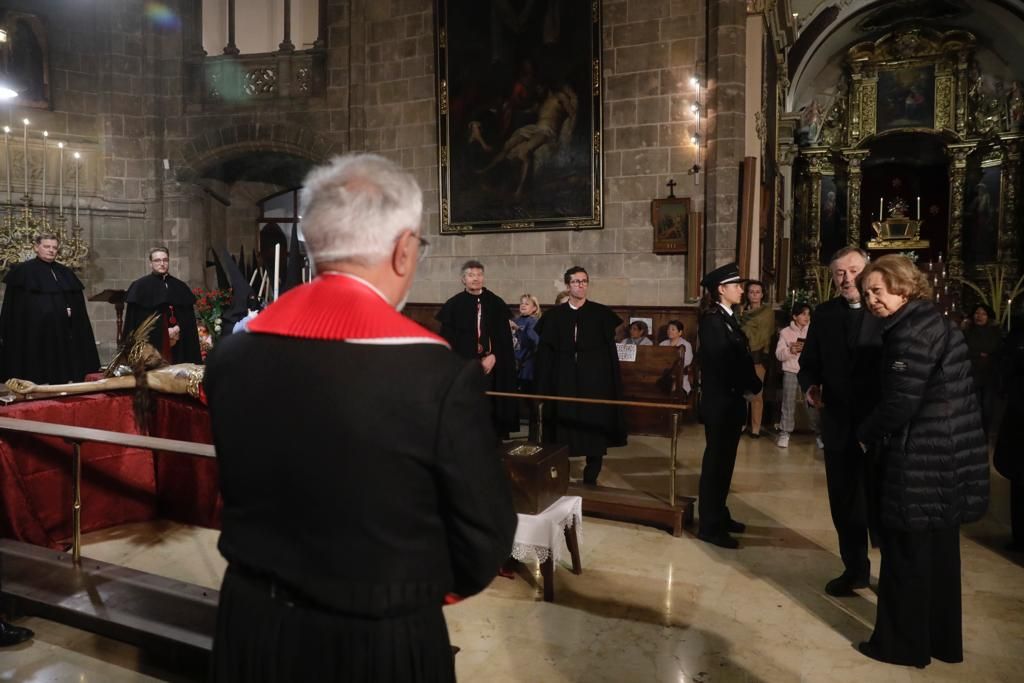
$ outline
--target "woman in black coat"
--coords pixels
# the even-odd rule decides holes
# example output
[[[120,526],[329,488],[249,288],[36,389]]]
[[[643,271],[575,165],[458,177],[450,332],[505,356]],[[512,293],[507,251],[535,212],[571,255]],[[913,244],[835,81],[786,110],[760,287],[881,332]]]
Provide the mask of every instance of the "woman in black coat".
[[[931,303],[932,291],[925,277],[907,257],[889,254],[868,265],[862,275],[862,285],[871,313],[884,319],[881,399],[856,432],[863,449],[871,446],[877,459],[877,498],[881,555],[876,624],[871,639],[858,647],[867,656],[884,662],[922,667],[933,657],[950,663],[963,660],[959,538],[959,525],[979,519],[987,509],[989,474],[986,443],[977,398],[972,386],[970,361],[963,335]]]
[[[746,526],[732,519],[726,501],[731,482],[742,425],[746,418],[746,400],[761,392],[762,384],[755,372],[747,340],[732,310],[742,297],[742,283],[737,266],[733,263],[719,268],[707,274],[701,282],[705,289],[698,332],[701,370],[701,394],[699,412],[705,428],[706,447],[702,462],[699,486],[699,539],[727,549],[738,549],[738,542],[729,532],[742,533]]]
[[[1008,336],[1003,349],[1001,371],[1006,392],[1006,408],[998,436],[993,462],[998,473],[1010,480],[1010,500],[1012,540],[1007,549],[1014,552],[1024,552],[1024,451],[1024,375],[1024,331],[1017,326]]]

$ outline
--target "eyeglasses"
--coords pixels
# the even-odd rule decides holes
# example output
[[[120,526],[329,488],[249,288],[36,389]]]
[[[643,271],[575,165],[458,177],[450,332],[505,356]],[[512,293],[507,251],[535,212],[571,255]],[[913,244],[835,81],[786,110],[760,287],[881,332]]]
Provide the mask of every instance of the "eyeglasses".
[[[413,237],[418,240],[419,245],[418,260],[422,261],[426,256],[429,251],[430,243],[427,239],[417,234],[413,234]]]
[[[169,258],[155,258],[150,260],[153,262],[156,263],[165,263],[169,262]]]
[[[569,285],[580,286],[585,286],[589,285],[589,280],[574,279],[569,281]]]

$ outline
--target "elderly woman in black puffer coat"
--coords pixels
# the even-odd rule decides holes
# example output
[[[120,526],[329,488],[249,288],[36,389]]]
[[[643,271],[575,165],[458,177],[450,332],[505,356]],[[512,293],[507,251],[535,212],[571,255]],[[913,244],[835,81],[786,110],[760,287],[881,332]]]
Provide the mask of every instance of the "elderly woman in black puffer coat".
[[[876,623],[871,639],[858,647],[863,654],[883,662],[924,667],[932,657],[951,663],[963,660],[959,525],[982,518],[988,505],[989,467],[979,405],[972,385],[970,360],[963,334],[934,307],[927,279],[907,257],[889,254],[866,266],[861,282],[870,311],[883,320],[882,398],[857,430],[858,440],[877,457],[877,480],[873,483],[878,511],[881,556]]]

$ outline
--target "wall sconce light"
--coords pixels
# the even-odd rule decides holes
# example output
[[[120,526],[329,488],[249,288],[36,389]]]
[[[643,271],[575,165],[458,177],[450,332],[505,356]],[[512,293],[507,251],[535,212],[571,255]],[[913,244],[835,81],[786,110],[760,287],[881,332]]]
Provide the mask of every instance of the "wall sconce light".
[[[694,117],[694,129],[690,137],[690,144],[695,145],[695,165],[687,172],[694,177],[694,184],[699,186],[700,180],[700,174],[702,169],[701,162],[702,157],[701,153],[703,140],[701,134],[701,118],[704,111],[704,107],[701,96],[702,92],[702,83],[699,76],[695,75],[690,78],[690,84],[694,88],[695,94],[694,100],[690,106],[690,110]]]

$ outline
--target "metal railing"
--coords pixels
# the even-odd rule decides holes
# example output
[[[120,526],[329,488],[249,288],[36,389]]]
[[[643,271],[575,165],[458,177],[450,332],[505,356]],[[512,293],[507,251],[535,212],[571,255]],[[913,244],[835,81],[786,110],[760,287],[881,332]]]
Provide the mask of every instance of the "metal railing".
[[[538,400],[538,441],[540,441],[543,433],[543,401],[550,401],[580,403],[587,404],[645,408],[672,411],[672,425],[670,439],[669,485],[669,505],[676,506],[676,475],[678,467],[678,445],[679,421],[682,413],[691,409],[690,405],[679,403],[663,403],[639,401],[582,398],[540,394],[486,391],[487,396],[506,398]]]
[[[6,417],[0,417],[0,430],[6,430],[61,438],[72,445],[72,561],[77,566],[81,564],[81,443],[86,442],[106,443],[121,446],[176,452],[211,458],[216,457],[213,445],[155,437],[135,435],[105,430]]]

